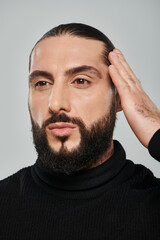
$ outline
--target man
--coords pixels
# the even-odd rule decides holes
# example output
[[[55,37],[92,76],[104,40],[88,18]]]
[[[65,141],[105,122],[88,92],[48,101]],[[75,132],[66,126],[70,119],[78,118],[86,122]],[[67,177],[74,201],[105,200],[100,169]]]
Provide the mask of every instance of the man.
[[[31,52],[29,68],[29,109],[31,117],[34,144],[38,154],[38,159],[33,166],[23,169],[0,183],[1,222],[0,227],[0,239],[124,239],[160,239],[160,181],[149,170],[126,159],[124,150],[118,141],[113,141],[113,133],[117,111],[123,111],[132,129],[141,143],[146,147],[154,158],[160,161],[160,112],[142,89],[136,77],[130,68],[120,50],[114,48],[114,46],[106,36],[98,30],[83,24],[67,24],[58,26],[45,34],[36,44]]]

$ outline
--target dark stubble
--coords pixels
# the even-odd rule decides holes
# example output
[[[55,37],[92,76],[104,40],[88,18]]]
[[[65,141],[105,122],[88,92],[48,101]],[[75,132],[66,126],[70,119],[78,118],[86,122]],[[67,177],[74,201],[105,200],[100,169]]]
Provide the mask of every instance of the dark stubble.
[[[109,148],[111,144],[116,117],[115,102],[113,99],[109,114],[99,119],[88,129],[80,118],[70,118],[64,113],[58,115],[54,112],[51,117],[44,122],[41,128],[35,123],[31,117],[33,137],[34,144],[37,152],[39,160],[42,162],[44,166],[52,172],[56,173],[71,174],[82,168],[89,168],[93,165],[97,163],[97,161]],[[64,143],[70,136],[61,137],[57,137],[62,143],[59,151],[58,152],[53,149],[49,146],[46,134],[46,126],[51,123],[55,123],[56,122],[67,122],[75,124],[79,127],[80,135],[81,139],[79,145],[75,148],[69,151],[64,145]]]

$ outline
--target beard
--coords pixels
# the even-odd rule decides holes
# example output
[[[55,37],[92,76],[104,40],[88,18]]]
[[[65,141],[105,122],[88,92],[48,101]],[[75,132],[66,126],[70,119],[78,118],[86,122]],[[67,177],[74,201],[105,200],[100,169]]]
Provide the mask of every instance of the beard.
[[[31,116],[32,129],[33,135],[33,140],[39,159],[42,163],[50,172],[60,174],[60,173],[69,175],[74,173],[80,169],[89,168],[93,165],[97,163],[100,157],[108,150],[111,145],[116,118],[116,113],[115,100],[113,99],[109,114],[102,117],[95,122],[88,128],[85,125],[83,121],[79,118],[70,118],[64,113],[61,114],[53,113],[51,117],[44,122],[41,129],[37,123],[35,123]],[[46,128],[50,123],[54,123],[56,122],[67,122],[75,124],[79,127],[80,137],[80,141],[79,145],[75,148],[69,150],[64,146],[64,142],[70,137],[68,136],[60,136],[56,137],[61,143],[61,147],[58,152],[51,148],[48,142],[46,132]]]

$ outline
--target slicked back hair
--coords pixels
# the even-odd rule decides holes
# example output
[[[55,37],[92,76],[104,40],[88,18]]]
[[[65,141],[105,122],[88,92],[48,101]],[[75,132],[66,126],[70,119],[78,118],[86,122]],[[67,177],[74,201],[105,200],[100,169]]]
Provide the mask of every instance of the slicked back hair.
[[[115,48],[113,44],[109,39],[107,36],[97,29],[88,25],[80,23],[70,23],[68,24],[62,24],[53,28],[44,34],[40,39],[35,45],[33,48],[29,57],[29,69],[30,71],[31,61],[31,56],[34,49],[37,44],[41,41],[47,38],[52,37],[68,35],[73,36],[81,37],[83,38],[97,40],[103,42],[104,46],[104,52],[102,53],[104,62],[108,67],[110,64],[110,63],[108,59],[108,55],[110,51],[111,51]]]

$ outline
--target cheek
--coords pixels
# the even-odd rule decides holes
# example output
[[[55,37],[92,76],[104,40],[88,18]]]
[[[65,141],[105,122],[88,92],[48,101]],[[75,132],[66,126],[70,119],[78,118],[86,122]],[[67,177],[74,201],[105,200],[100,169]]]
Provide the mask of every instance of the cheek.
[[[47,105],[46,101],[40,101],[40,98],[33,96],[30,94],[29,93],[29,98],[28,102],[30,111],[30,113],[34,121],[41,127],[43,123],[47,118],[48,113],[47,108],[48,110],[48,103]]]
[[[99,119],[100,118],[107,114],[109,112],[113,96],[113,92],[112,89],[107,90],[107,91],[104,89],[99,89],[95,91],[92,90],[90,94],[88,91],[87,95],[83,94],[83,96],[79,97],[79,98],[76,105],[76,109],[79,116],[84,122],[86,125],[87,126],[88,126]]]

